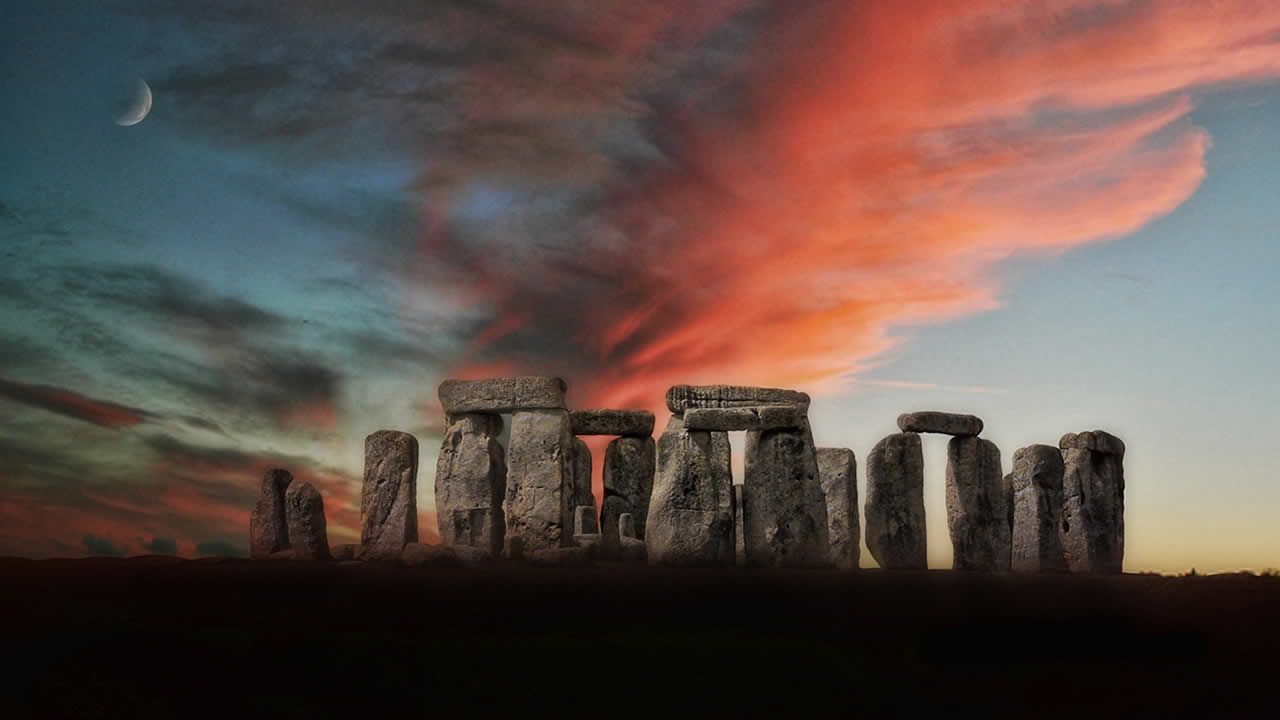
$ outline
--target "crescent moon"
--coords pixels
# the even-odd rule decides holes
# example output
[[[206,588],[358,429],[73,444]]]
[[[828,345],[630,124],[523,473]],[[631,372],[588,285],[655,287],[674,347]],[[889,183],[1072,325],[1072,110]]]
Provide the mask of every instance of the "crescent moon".
[[[143,120],[151,110],[153,98],[151,90],[145,81],[139,79],[134,104],[116,119],[116,123],[121,126],[134,126]]]

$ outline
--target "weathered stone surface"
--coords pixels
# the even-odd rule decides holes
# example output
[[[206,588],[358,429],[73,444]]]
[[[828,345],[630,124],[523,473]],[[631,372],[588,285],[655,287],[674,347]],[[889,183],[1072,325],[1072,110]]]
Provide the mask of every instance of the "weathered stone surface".
[[[287,549],[290,547],[285,506],[285,495],[293,477],[288,471],[281,469],[272,469],[265,472],[261,480],[259,497],[250,516],[250,538],[249,549],[251,558],[265,558],[276,552]]]
[[[331,552],[332,558],[336,561],[350,561],[357,560],[359,555],[360,546],[356,544],[341,544],[331,548]]]
[[[501,418],[496,415],[468,413],[448,416],[435,476],[434,492],[439,534],[443,545],[481,547],[494,554],[501,550],[505,534],[505,524],[502,506],[506,488],[505,451],[496,437],[501,430]]]
[[[686,431],[679,416],[672,416],[657,445],[657,469],[644,532],[648,561],[653,565],[714,566],[733,563],[733,507],[729,441],[726,433],[707,431]]]
[[[570,414],[573,435],[609,435],[639,437],[651,437],[654,429],[655,419],[652,412],[644,410],[589,409],[574,411]]]
[[[648,509],[654,481],[656,458],[655,442],[652,437],[620,437],[610,442],[606,449],[603,470],[604,497],[600,518],[605,554],[609,555],[616,547],[618,521],[622,514],[632,514],[636,527],[636,538],[643,540],[646,533]]]
[[[743,484],[733,484],[733,493],[735,516],[735,566],[745,566],[746,562],[745,535],[745,496]]]
[[[856,569],[859,565],[861,532],[856,481],[856,460],[852,451],[845,448],[817,448],[818,469],[826,504],[832,562],[840,569]]]
[[[883,569],[923,569],[927,568],[926,553],[925,514],[923,499],[923,455],[919,434],[901,433],[888,436],[876,444],[867,460],[867,497],[865,503],[866,543],[871,554]]]
[[[1052,572],[1066,570],[1065,559],[1060,537],[1062,515],[1064,464],[1059,448],[1047,445],[1033,445],[1017,450],[1013,456],[1013,467],[1007,481],[1014,490],[1011,569],[1020,572]]]
[[[1072,448],[1061,451],[1064,461],[1063,498],[1063,514],[1060,534],[1067,566],[1073,572],[1122,573],[1124,548],[1124,480],[1122,455],[1085,449]]]
[[[781,429],[797,429],[802,427],[805,421],[807,411],[805,407],[797,405],[761,405],[757,406],[721,408],[689,408],[683,413],[685,428],[692,430],[743,431]]]
[[[310,560],[329,560],[331,556],[328,545],[326,524],[322,496],[311,484],[304,482],[292,482],[289,486],[285,496],[286,514],[291,547],[297,559]]]
[[[475,380],[445,380],[439,385],[438,394],[445,413],[450,415],[464,413],[510,413],[522,410],[545,409],[564,409],[565,382],[561,378],[524,376]]]
[[[815,567],[830,565],[830,544],[825,500],[822,495],[815,449],[801,429],[750,431],[746,436],[744,459],[744,536],[747,565],[761,567]]]
[[[544,409],[515,412],[512,417],[507,459],[508,474],[504,507],[508,538],[520,537],[526,557],[539,550],[567,546],[572,542],[572,466],[573,444],[568,413],[563,410]]]
[[[405,545],[398,554],[399,560],[403,565],[411,567],[456,567],[462,564],[458,558],[454,548],[441,545],[432,545],[413,542]]]
[[[1104,431],[1096,430],[1077,433],[1065,433],[1059,441],[1059,448],[1063,450],[1072,449],[1084,449],[1105,454],[1115,455],[1122,458],[1125,453],[1125,444],[1117,437]]]
[[[637,529],[633,514],[629,513],[624,513],[619,516],[618,525],[619,537],[637,539]]]
[[[983,421],[976,416],[932,411],[923,411],[901,414],[897,420],[898,427],[904,432],[949,434],[955,436],[975,436],[981,433],[983,426]]]
[[[953,568],[959,570],[1004,571],[1009,569],[1011,553],[1010,503],[1012,499],[1003,475],[999,450],[991,441],[973,436],[952,437],[948,444],[948,459],[946,473],[946,502],[949,532],[953,548]]]
[[[567,499],[570,503],[570,516],[580,506],[590,506],[594,514],[595,500],[592,490],[592,455],[588,446],[580,439],[574,436],[573,441],[572,474],[572,490]]]
[[[811,400],[806,393],[793,390],[744,386],[720,385],[697,386],[685,385],[676,385],[668,389],[666,395],[667,409],[678,415],[691,408],[726,408],[765,405],[797,405],[807,409]]]
[[[587,506],[579,506],[575,508],[574,519],[574,531],[575,535],[591,534],[599,534],[599,529],[596,515],[594,505]]]
[[[619,518],[618,526],[620,547],[618,553],[618,557],[624,564],[645,564],[647,559],[645,542],[636,537],[637,530],[633,514],[624,512]]]
[[[369,559],[397,556],[407,543],[418,541],[416,498],[416,480],[418,461],[418,444],[416,438],[407,433],[389,430],[381,430],[368,435],[365,441],[364,475],[361,498],[361,531],[362,557]]]

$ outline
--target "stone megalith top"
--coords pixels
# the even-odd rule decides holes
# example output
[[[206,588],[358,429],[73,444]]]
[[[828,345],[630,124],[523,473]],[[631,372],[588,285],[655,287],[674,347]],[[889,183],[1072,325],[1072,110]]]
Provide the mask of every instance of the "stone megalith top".
[[[1071,449],[1086,449],[1091,451],[1123,457],[1125,453],[1125,445],[1118,437],[1103,431],[1096,430],[1077,433],[1065,433],[1059,441],[1059,448],[1064,450]]]
[[[571,430],[574,435],[600,435],[642,437],[651,437],[655,423],[655,418],[652,412],[644,410],[587,409],[570,412]]]
[[[731,408],[767,405],[790,405],[799,406],[807,410],[810,400],[807,394],[799,391],[783,389],[746,386],[720,385],[694,386],[690,385],[676,385],[669,388],[666,394],[666,401],[668,408],[672,413],[679,414],[690,408]]]
[[[516,377],[469,380],[447,379],[440,383],[438,390],[439,398],[446,414],[469,413],[509,413],[519,410],[544,409],[564,409],[566,385],[563,379],[557,377],[521,376]]]
[[[979,418],[972,415],[930,411],[922,411],[900,414],[897,420],[898,427],[904,432],[949,434],[955,436],[975,436],[980,434],[984,426],[983,421]]]
[[[690,430],[725,431],[742,431],[788,429],[798,429],[803,427],[807,414],[807,408],[799,405],[759,405],[751,406],[716,408],[688,408],[684,414],[685,427]]]

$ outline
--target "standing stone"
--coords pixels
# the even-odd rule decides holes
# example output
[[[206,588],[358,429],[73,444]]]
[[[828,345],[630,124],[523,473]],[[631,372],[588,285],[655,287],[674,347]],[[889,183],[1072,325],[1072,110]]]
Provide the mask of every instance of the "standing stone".
[[[534,409],[563,409],[566,386],[562,378],[529,376],[475,380],[445,380],[438,387],[439,398],[446,414],[477,413],[501,414]]]
[[[642,540],[646,538],[647,515],[654,482],[656,456],[655,443],[652,437],[622,437],[611,440],[606,449],[603,470],[604,498],[601,511],[601,523],[606,553],[617,546],[618,520],[623,513],[631,514],[636,525],[637,538]]]
[[[745,566],[746,562],[745,535],[745,496],[743,484],[733,484],[733,493],[735,516],[735,564],[740,567]]]
[[[320,494],[310,483],[296,482],[289,485],[285,498],[285,504],[291,547],[297,559],[308,560],[327,560],[331,559],[327,538],[326,522],[324,513],[323,500]]]
[[[1012,570],[1023,572],[1053,572],[1067,569],[1060,537],[1062,516],[1064,464],[1059,448],[1047,445],[1032,445],[1015,451],[1013,458],[1013,468],[1008,480],[1014,492],[1014,512],[1012,524]]]
[[[592,472],[592,454],[585,442],[574,436],[573,441],[572,484],[571,507],[575,509],[581,506],[589,506],[594,509],[595,505],[595,499],[592,490],[591,476]]]
[[[369,435],[365,442],[364,477],[361,498],[361,531],[362,557],[368,559],[399,556],[405,544],[418,541],[416,498],[416,479],[418,460],[418,442],[412,435],[398,431],[380,430]]]
[[[732,480],[728,436],[722,432],[685,430],[681,418],[673,415],[657,444],[657,469],[647,515],[645,534],[648,562],[659,565],[715,566],[732,563],[734,542]]]
[[[955,436],[975,436],[981,433],[983,426],[983,421],[976,416],[932,411],[923,411],[901,414],[897,420],[898,427],[904,432],[949,434]]]
[[[1068,433],[1059,443],[1064,462],[1063,499],[1063,514],[1060,535],[1068,568],[1074,572],[1121,573],[1123,566],[1124,540],[1124,487],[1123,464],[1124,444],[1116,437],[1100,430],[1080,434]]]
[[[496,415],[466,413],[449,416],[437,464],[434,489],[438,528],[444,546],[469,546],[483,548],[494,554],[501,552],[505,531],[502,506],[506,487],[505,453],[497,437],[501,430],[501,418]]]
[[[576,435],[606,435],[640,437],[651,437],[654,429],[655,419],[652,412],[645,410],[590,409],[571,412],[572,433]]]
[[[867,497],[864,510],[866,519],[866,542],[869,550],[882,569],[923,569],[927,568],[925,516],[923,497],[923,457],[920,436],[915,433],[900,433],[887,436],[874,447],[867,460]]]
[[[290,545],[285,505],[285,497],[288,487],[293,479],[288,471],[281,469],[271,469],[266,472],[261,480],[259,497],[250,516],[250,558],[265,558],[276,552],[288,549]]]
[[[744,469],[745,533],[746,565],[770,567],[811,567],[828,565],[830,561],[830,544],[825,500],[822,495],[815,450],[803,431],[799,430],[749,431],[746,436]]]
[[[949,532],[953,547],[953,568],[959,570],[1004,571],[1009,569],[1011,552],[1011,530],[1009,526],[1009,495],[1002,471],[999,450],[991,441],[973,436],[959,436],[949,440],[946,476],[946,502]]]
[[[576,507],[574,512],[573,535],[574,545],[580,547],[589,547],[594,548],[601,544],[602,536],[599,529],[594,505]]]
[[[507,457],[508,472],[504,507],[508,537],[521,538],[522,550],[527,557],[538,551],[570,546],[572,542],[572,510],[565,495],[573,490],[572,463],[573,445],[568,412],[563,410],[538,409],[515,412],[512,417]]]
[[[647,558],[646,553],[646,546],[644,541],[636,537],[636,528],[632,514],[624,513],[619,518],[618,529],[620,544],[619,559],[626,564],[644,564]]]
[[[844,569],[855,569],[859,566],[861,533],[856,481],[856,461],[852,451],[844,448],[817,448],[817,462],[826,504],[832,561],[836,567]]]

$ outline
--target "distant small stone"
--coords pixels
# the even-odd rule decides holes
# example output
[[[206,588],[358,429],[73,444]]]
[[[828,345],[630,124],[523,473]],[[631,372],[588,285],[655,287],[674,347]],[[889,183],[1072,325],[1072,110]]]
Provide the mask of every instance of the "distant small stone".
[[[904,432],[949,434],[955,436],[972,436],[979,435],[983,429],[984,425],[982,420],[976,416],[932,411],[923,411],[901,414],[897,420],[898,427]]]
[[[495,414],[510,413],[522,410],[547,409],[565,409],[564,396],[566,385],[562,378],[525,376],[476,380],[461,380],[447,379],[440,384],[438,390],[439,398],[446,414],[471,413],[481,412]]]
[[[299,560],[329,560],[331,556],[328,544],[323,502],[321,495],[311,484],[304,482],[295,482],[290,484],[285,500],[287,518],[291,548]]]
[[[599,529],[594,506],[579,506],[575,508],[574,515],[574,531],[575,535],[588,534],[595,534],[599,533]]]
[[[570,414],[573,435],[604,435],[642,437],[651,437],[656,419],[651,411],[642,410],[589,409],[574,411]]]

